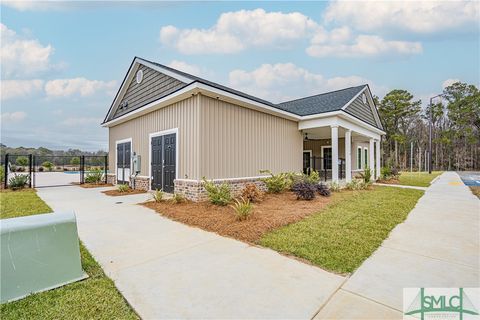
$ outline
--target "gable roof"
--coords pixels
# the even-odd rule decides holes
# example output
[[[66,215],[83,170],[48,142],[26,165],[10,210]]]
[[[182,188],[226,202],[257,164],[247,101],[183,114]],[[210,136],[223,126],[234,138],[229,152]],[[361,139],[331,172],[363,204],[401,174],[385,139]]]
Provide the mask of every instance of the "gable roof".
[[[352,87],[339,90],[302,98],[280,103],[277,106],[282,109],[296,114],[302,116],[312,115],[315,114],[340,110],[349,102],[365,89],[366,85],[362,85],[360,86]]]
[[[366,84],[311,96],[284,102],[276,104],[271,102],[245,93],[185,72],[178,70],[168,66],[141,58],[135,57],[110,108],[102,124],[104,124],[116,118],[114,115],[116,111],[114,107],[120,103],[116,100],[122,95],[120,94],[136,61],[151,67],[157,67],[158,71],[174,77],[184,84],[180,89],[185,88],[195,83],[200,83],[243,98],[248,99],[285,113],[299,117],[334,111],[343,111],[350,114],[345,108],[365,89],[369,90]],[[379,120],[378,113],[375,106],[373,106],[375,118]],[[383,129],[380,120],[375,127]]]

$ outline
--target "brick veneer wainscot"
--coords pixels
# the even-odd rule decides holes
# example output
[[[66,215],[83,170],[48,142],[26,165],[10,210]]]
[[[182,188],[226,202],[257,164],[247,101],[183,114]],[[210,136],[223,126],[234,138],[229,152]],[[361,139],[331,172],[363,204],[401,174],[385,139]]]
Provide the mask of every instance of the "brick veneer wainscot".
[[[175,193],[181,194],[186,198],[193,201],[204,201],[208,200],[208,196],[202,181],[194,180],[190,180],[178,179],[174,181],[175,189]],[[255,184],[261,191],[266,191],[266,186],[264,182],[259,178],[240,178],[236,179],[217,179],[213,180],[214,183],[219,185],[223,183],[227,183],[230,187],[233,196],[240,196],[244,188],[248,184]]]

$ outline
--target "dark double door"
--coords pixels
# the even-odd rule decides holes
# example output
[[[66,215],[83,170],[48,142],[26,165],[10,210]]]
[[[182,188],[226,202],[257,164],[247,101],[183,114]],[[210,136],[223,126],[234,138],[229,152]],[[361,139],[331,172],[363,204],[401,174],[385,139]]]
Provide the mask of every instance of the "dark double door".
[[[131,142],[121,143],[117,144],[117,183],[122,184],[128,184],[130,179],[131,155]]]
[[[174,181],[176,174],[176,134],[161,135],[163,136],[152,137],[151,144],[151,169],[152,175],[151,186],[152,190],[162,190],[170,193],[174,191]]]

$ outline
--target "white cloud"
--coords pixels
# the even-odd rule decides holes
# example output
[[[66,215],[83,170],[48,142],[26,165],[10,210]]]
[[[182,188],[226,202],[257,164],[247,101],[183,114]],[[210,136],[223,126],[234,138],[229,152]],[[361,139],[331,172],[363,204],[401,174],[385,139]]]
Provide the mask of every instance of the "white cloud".
[[[68,2],[64,1],[55,0],[43,1],[11,0],[2,0],[1,4],[10,7],[19,11],[26,11],[37,10],[41,11],[45,10],[66,8],[69,4]]]
[[[460,81],[459,79],[449,79],[445,80],[442,84],[442,89],[444,89],[449,86],[457,82],[461,82]]]
[[[21,111],[17,111],[12,113],[6,112],[1,114],[1,122],[15,122],[15,123],[23,121],[26,117],[27,116],[26,112]]]
[[[291,45],[293,41],[301,39],[312,33],[319,27],[317,23],[308,17],[298,12],[289,13],[275,12],[267,12],[262,9],[257,9],[253,10],[242,10],[234,12],[229,12],[221,14],[215,25],[208,29],[179,29],[173,26],[166,26],[161,28],[160,33],[160,40],[162,44],[173,46],[182,53],[187,54],[218,53],[233,53],[241,51],[252,46],[259,47],[266,46],[283,47]]]
[[[2,100],[6,100],[14,98],[25,97],[37,93],[41,92],[43,89],[43,80],[36,79],[34,80],[4,80],[0,81],[0,89],[1,87],[0,98]]]
[[[480,7],[480,2],[476,1],[333,1],[327,8],[324,14],[325,23],[331,22],[342,25],[349,25],[360,31],[373,31],[377,32],[392,31],[404,31],[427,34],[455,29],[465,32],[478,32],[478,26]],[[471,25],[473,28],[463,28],[467,25]]]
[[[0,50],[0,57],[2,73],[3,77],[16,77],[29,76],[51,68],[50,58],[54,51],[54,48],[50,45],[43,46],[38,40],[32,39],[25,39],[12,30],[5,25],[0,23],[1,40],[2,44]]]
[[[85,126],[94,124],[95,125],[99,125],[102,121],[104,119],[92,117],[69,117],[71,118],[67,118],[61,122],[62,125],[69,126]]]
[[[292,63],[279,63],[277,64],[264,64],[252,71],[238,70],[233,70],[229,75],[229,84],[237,89],[274,102],[280,102],[311,95],[344,88],[364,84],[372,84],[370,80],[357,76],[353,76],[326,78],[322,74],[313,73]],[[374,94],[378,95],[387,89],[383,87],[376,87],[373,85]]]
[[[375,56],[387,54],[397,54],[406,55],[422,53],[422,46],[420,42],[390,40],[386,40],[377,35],[359,34],[346,25],[328,30],[307,16],[297,12],[290,13],[274,12],[267,12],[262,9],[243,10],[221,14],[217,21],[210,29],[180,29],[171,25],[162,27],[160,31],[160,42],[165,45],[173,47],[183,54],[227,54],[236,53],[251,47],[288,48],[301,40],[310,40],[310,45],[306,50],[310,56],[319,57],[333,56],[338,57],[369,56]]]
[[[196,65],[185,63],[187,62],[176,60],[172,60],[168,65],[168,66],[181,71],[194,75],[199,76],[203,73],[200,67]]]
[[[311,46],[306,49],[307,54],[314,57],[324,57],[328,56],[345,57],[376,56],[386,54],[395,54],[406,55],[422,53],[423,49],[421,42],[397,41],[388,41],[378,36],[370,35],[360,35],[355,38],[354,41],[342,42],[348,39],[346,33],[335,36],[333,41],[328,36],[325,40],[319,41],[318,38],[313,38]]]
[[[116,81],[111,81],[107,82],[95,80],[90,80],[81,77],[79,78],[49,80],[45,85],[45,90],[47,97],[68,97],[74,95],[79,95],[83,97],[91,96],[99,92],[105,92],[109,95],[113,94],[113,90],[116,86]]]

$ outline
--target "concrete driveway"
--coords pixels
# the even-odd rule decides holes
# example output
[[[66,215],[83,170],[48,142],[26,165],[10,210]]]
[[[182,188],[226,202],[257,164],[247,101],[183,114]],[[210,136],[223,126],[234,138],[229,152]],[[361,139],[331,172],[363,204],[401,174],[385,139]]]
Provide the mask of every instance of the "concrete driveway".
[[[463,287],[480,287],[480,202],[462,182],[458,174],[451,172],[445,172],[427,190],[425,194],[419,201],[404,223],[398,225],[375,253],[361,265],[359,269],[348,279],[342,287],[320,311],[315,319],[402,319],[403,288],[430,287],[446,287],[450,288]]]
[[[271,250],[254,247],[241,242],[172,221],[162,217],[151,210],[136,204],[149,198],[144,194],[119,197],[107,197],[97,189],[87,189],[72,187],[40,188],[37,193],[56,211],[74,210],[77,216],[79,235],[81,239],[138,314],[145,319],[174,318],[193,318],[310,319],[341,285],[345,278],[283,256]]]

